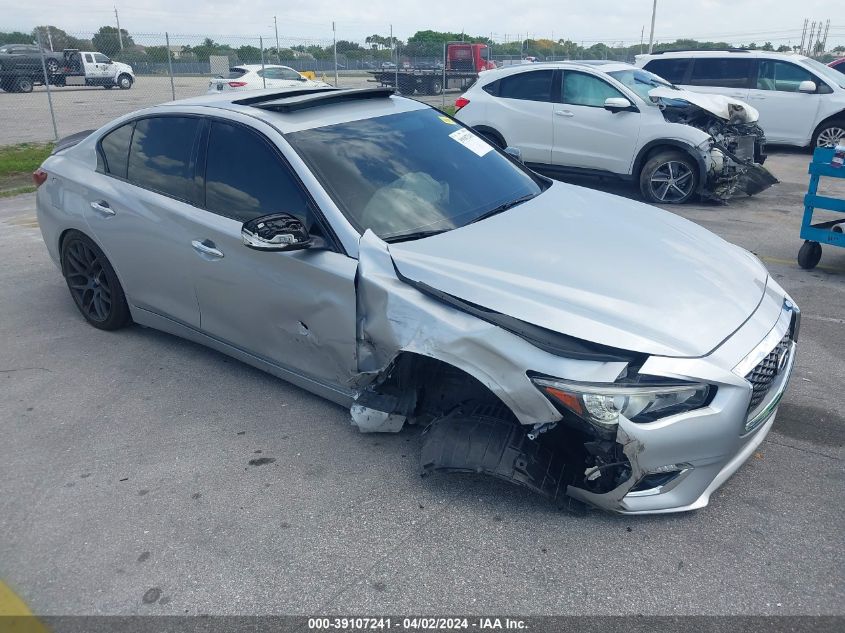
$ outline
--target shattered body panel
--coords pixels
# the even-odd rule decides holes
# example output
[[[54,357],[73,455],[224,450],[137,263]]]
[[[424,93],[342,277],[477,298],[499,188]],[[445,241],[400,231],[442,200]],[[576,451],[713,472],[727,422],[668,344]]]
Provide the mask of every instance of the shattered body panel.
[[[699,148],[706,165],[706,182],[702,183],[701,194],[713,200],[723,202],[738,194],[754,195],[777,183],[777,179],[761,165],[765,162],[765,134],[756,122],[760,118],[757,110],[742,101],[721,95],[702,94],[668,88],[655,88],[649,92],[652,99],[660,108],[666,121],[692,126],[705,132],[710,136],[710,142]]]

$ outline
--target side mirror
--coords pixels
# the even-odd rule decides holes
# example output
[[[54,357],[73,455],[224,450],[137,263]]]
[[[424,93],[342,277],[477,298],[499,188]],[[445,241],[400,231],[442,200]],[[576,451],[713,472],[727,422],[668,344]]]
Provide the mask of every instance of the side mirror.
[[[255,250],[270,251],[289,251],[306,249],[312,246],[312,240],[304,224],[296,217],[287,213],[281,213],[261,217],[249,221],[243,224],[241,233],[244,245]]]
[[[521,150],[516,147],[509,146],[504,149],[505,153],[520,163],[524,163]]]
[[[605,100],[604,104],[604,108],[614,113],[631,109],[633,105],[629,100],[623,97],[610,97]]]
[[[816,93],[817,89],[816,83],[810,80],[805,80],[800,82],[799,87],[799,92],[804,93]]]

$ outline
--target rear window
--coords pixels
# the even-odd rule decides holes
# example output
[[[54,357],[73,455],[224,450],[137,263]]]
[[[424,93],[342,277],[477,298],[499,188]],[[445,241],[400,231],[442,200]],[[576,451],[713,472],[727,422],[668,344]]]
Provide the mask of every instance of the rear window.
[[[127,174],[129,181],[141,187],[184,200],[190,199],[192,175],[191,155],[199,122],[198,118],[180,117],[173,116],[142,119],[136,123],[131,145]]]
[[[643,68],[671,83],[676,84],[684,83],[685,74],[690,61],[687,57],[683,59],[674,58],[656,59],[648,62]]]
[[[694,58],[691,76],[688,85],[736,88],[748,88],[749,84],[752,62],[751,58],[711,58]]]
[[[228,79],[236,79],[241,77],[246,74],[247,70],[242,68],[230,68],[228,73],[226,77]]]
[[[504,98],[538,101],[551,101],[551,91],[553,74],[553,70],[540,70],[536,71],[524,72],[499,79],[498,96]]]

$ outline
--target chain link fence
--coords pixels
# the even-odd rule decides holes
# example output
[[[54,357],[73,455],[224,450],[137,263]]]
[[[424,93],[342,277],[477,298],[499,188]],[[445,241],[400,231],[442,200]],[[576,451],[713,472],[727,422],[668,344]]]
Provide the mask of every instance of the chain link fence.
[[[642,42],[590,43],[503,35],[464,39],[485,45],[466,74],[453,73],[457,60],[448,58],[445,41],[400,40],[376,35],[357,40],[329,37],[307,38],[268,36],[221,36],[122,32],[71,33],[47,28],[34,31],[35,45],[20,45],[21,51],[10,50],[14,46],[0,46],[0,146],[24,142],[45,142],[76,132],[96,128],[121,115],[167,101],[203,95],[208,92],[283,87],[299,77],[289,70],[272,68],[283,65],[309,79],[343,87],[358,88],[379,85],[397,87],[402,92],[441,107],[452,101],[455,93],[471,83],[480,64],[491,62],[501,66],[537,61],[600,59],[631,62],[643,49]]]

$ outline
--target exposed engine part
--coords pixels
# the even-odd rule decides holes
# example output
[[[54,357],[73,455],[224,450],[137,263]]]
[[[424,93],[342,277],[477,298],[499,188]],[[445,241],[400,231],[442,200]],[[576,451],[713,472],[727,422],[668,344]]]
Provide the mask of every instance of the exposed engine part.
[[[704,158],[708,168],[707,179],[701,191],[703,197],[724,203],[735,194],[754,195],[779,181],[762,166],[766,158],[764,132],[756,122],[748,120],[747,111],[734,104],[728,104],[729,119],[724,119],[705,109],[684,99],[673,99],[665,97],[655,97],[666,121],[693,126],[709,134],[713,140],[710,150]]]

